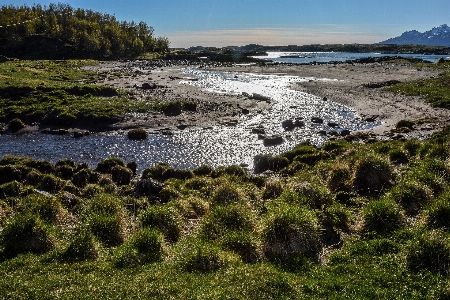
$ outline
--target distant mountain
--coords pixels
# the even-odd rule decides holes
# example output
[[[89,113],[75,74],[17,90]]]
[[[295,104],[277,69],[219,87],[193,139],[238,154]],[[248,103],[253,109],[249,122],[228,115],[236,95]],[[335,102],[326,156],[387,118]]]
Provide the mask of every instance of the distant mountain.
[[[389,39],[385,41],[378,43],[381,44],[396,44],[400,45],[409,44],[425,45],[430,46],[445,46],[450,47],[450,27],[445,24],[434,28],[429,31],[422,33],[416,30],[404,32],[401,36]]]

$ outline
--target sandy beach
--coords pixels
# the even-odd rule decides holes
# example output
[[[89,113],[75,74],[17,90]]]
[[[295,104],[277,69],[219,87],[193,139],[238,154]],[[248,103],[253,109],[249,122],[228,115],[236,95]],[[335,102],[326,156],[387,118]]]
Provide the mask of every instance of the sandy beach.
[[[201,69],[216,71],[294,76],[309,78],[309,80],[293,83],[290,88],[318,96],[354,108],[362,118],[372,118],[382,123],[368,132],[381,138],[388,138],[394,135],[391,130],[399,120],[405,119],[414,121],[423,120],[410,135],[424,138],[447,124],[450,118],[450,110],[433,108],[424,102],[422,98],[399,95],[384,91],[379,86],[390,81],[406,81],[437,76],[440,72],[427,68],[419,69],[408,63],[402,64],[395,64],[384,62],[353,63],[293,65],[285,64],[245,64],[215,65],[211,64],[200,66]],[[175,130],[181,126],[203,128],[219,124],[225,124],[237,120],[240,115],[269,109],[271,104],[253,99],[246,96],[214,93],[182,82],[197,79],[184,73],[181,69],[190,66],[177,63],[163,62],[157,64],[138,61],[106,63],[89,69],[99,72],[115,73],[120,75],[109,77],[98,83],[132,91],[131,97],[139,101],[152,97],[165,101],[187,101],[197,103],[197,111],[184,111],[180,114],[173,116],[157,113],[136,114],[125,118],[122,122],[113,125],[111,129],[125,129],[140,126],[152,131],[167,130]],[[142,85],[147,83],[152,84],[152,89],[143,89]],[[330,80],[315,80],[325,78]]]

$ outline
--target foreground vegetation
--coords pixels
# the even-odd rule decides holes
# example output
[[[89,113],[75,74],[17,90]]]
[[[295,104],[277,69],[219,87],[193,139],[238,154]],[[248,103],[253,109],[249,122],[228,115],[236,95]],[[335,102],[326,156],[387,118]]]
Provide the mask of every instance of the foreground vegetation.
[[[447,299],[450,295],[450,155],[448,135],[449,128],[426,141],[412,140],[384,141],[362,144],[344,140],[329,141],[320,148],[304,143],[277,157],[258,156],[254,159],[259,173],[265,171],[265,176],[253,175],[237,165],[213,169],[205,166],[192,170],[176,170],[163,163],[144,170],[141,178],[135,177],[136,164],[112,158],[102,161],[93,170],[85,164],[63,159],[55,164],[9,155],[0,159],[0,273],[4,275],[0,283],[0,294],[5,298],[23,299],[36,298],[198,298],[293,299],[298,298],[327,299],[388,299]]]
[[[120,120],[129,113],[134,112],[160,111],[176,103],[163,103],[155,99],[149,98],[144,101],[135,100],[127,92],[112,87],[95,85],[97,81],[106,77],[129,76],[123,73],[98,73],[81,70],[80,67],[88,65],[96,65],[98,61],[86,60],[42,61],[20,60],[12,60],[0,63],[0,122],[8,122],[17,118],[28,124],[37,122],[43,125],[75,125],[79,123],[93,122],[97,124],[110,124]]]
[[[38,4],[30,7],[25,5],[21,6],[4,5],[0,7],[0,54],[9,57],[33,59],[47,59],[80,58],[112,59],[137,57],[146,53],[162,53],[168,50],[169,42],[166,37],[153,37],[154,30],[144,22],[135,23],[134,21],[128,22],[124,21],[120,22],[113,16],[81,8],[76,9],[67,4],[58,3],[43,7]]]

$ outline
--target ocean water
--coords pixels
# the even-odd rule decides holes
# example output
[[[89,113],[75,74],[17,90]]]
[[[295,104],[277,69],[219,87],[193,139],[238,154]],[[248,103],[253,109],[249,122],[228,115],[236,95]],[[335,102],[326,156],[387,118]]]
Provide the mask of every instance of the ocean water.
[[[331,61],[341,62],[349,60],[353,60],[371,57],[396,56],[400,56],[410,58],[415,58],[424,60],[432,62],[439,58],[445,58],[450,55],[436,55],[414,54],[392,54],[370,53],[362,53],[340,52],[267,52],[268,56],[253,56],[253,57],[275,62],[299,64],[305,63],[318,62],[333,62]]]
[[[334,79],[289,76],[285,76],[206,71],[195,68],[185,68],[184,73],[197,77],[198,81],[180,81],[180,84],[190,84],[215,93],[248,94],[256,93],[271,99],[272,108],[266,111],[238,116],[236,126],[219,125],[206,129],[186,129],[182,131],[176,131],[170,136],[158,134],[152,135],[145,141],[130,141],[124,131],[94,134],[78,139],[68,136],[47,135],[38,133],[18,135],[0,135],[0,157],[6,154],[24,155],[36,159],[47,160],[54,163],[63,158],[69,158],[79,162],[86,162],[93,168],[98,162],[109,157],[117,157],[127,162],[136,160],[140,171],[159,162],[165,162],[176,168],[192,169],[205,164],[215,167],[223,165],[244,164],[253,169],[253,157],[258,154],[270,154],[275,155],[291,149],[300,142],[308,140],[317,146],[326,141],[327,137],[317,133],[321,131],[334,131],[339,132],[345,129],[353,131],[371,128],[380,124],[364,122],[351,108],[329,101],[325,101],[319,97],[290,89],[289,85],[296,81],[329,80]],[[284,141],[281,145],[266,147],[256,134],[251,133],[252,128],[263,126],[267,135],[281,135]],[[305,125],[288,132],[281,127],[281,122],[288,119],[300,119],[304,121]],[[323,125],[311,121],[312,116],[324,119]],[[331,128],[326,124],[332,122],[339,124],[339,128]]]

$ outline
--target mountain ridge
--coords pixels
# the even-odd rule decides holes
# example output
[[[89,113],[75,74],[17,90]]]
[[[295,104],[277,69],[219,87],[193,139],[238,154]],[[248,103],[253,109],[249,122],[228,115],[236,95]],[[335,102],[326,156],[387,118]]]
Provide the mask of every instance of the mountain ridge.
[[[445,24],[435,27],[428,31],[422,33],[416,30],[406,31],[400,36],[388,39],[377,44],[399,44],[397,45],[413,44],[431,46],[445,46],[450,47],[450,27],[446,24]]]

